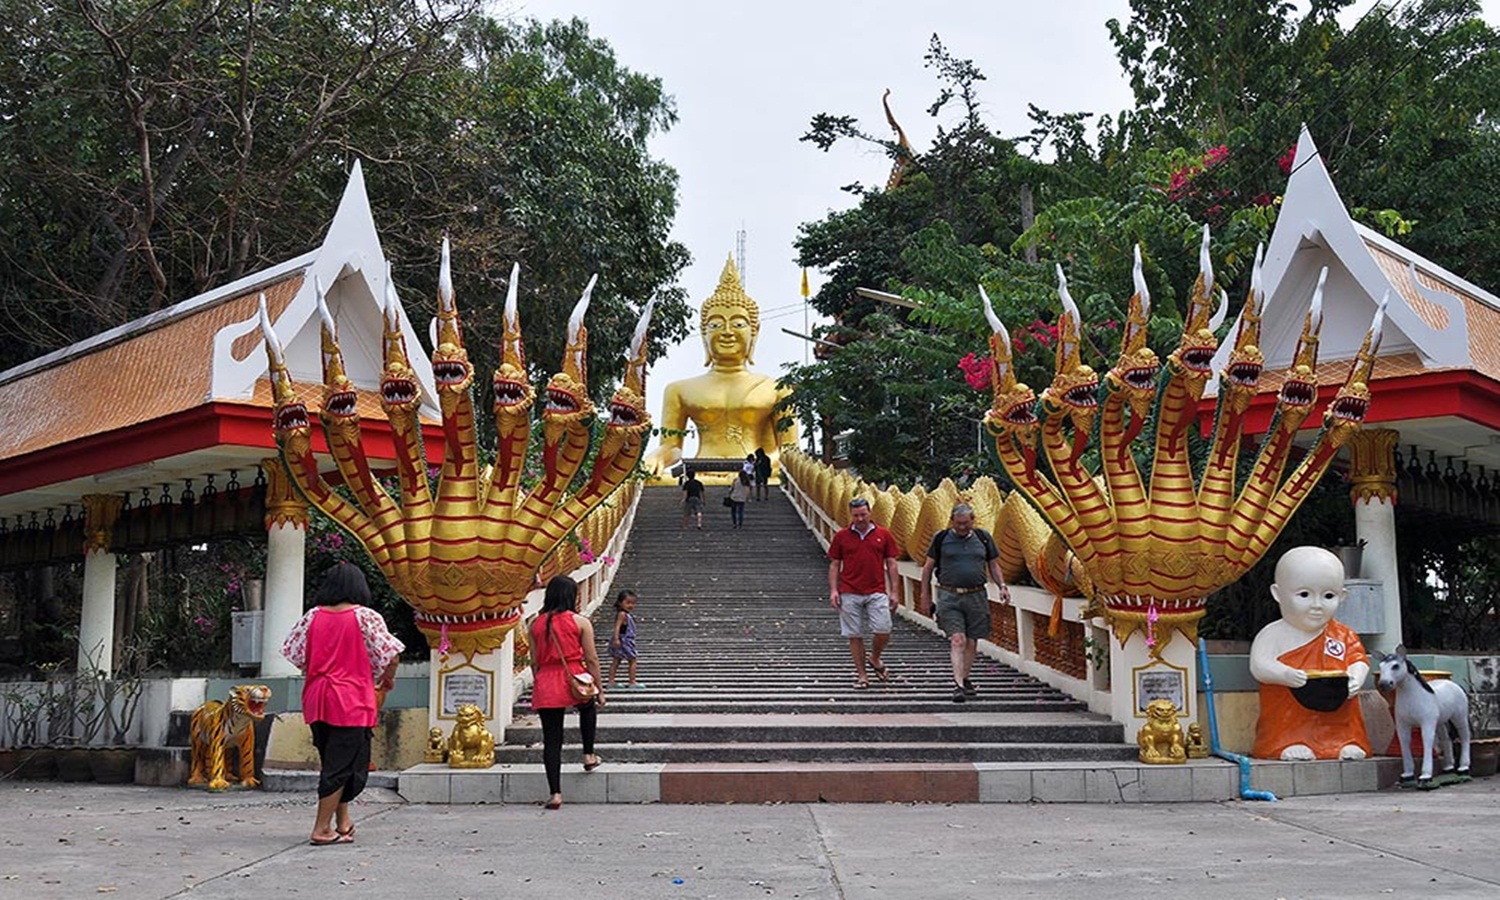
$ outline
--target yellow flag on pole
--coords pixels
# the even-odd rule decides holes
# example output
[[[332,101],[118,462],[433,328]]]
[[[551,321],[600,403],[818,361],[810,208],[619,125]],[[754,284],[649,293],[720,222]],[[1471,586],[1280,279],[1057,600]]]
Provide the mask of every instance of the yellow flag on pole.
[[[808,277],[806,268],[802,268],[801,285],[801,296],[805,299],[810,297],[810,290]]]

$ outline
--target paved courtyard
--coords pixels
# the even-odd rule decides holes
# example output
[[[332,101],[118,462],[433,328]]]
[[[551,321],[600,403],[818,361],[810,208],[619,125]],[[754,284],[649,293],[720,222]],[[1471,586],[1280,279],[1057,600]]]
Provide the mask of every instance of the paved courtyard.
[[[371,791],[359,802],[356,843],[319,849],[306,843],[312,812],[311,795],[252,792],[215,796],[178,789],[0,781],[0,898],[234,898],[291,896],[405,898],[922,898],[1312,898],[1357,897],[1492,898],[1500,894],[1500,777],[1428,793],[1401,791],[1292,798],[1275,803],[951,805],[801,804],[751,806],[574,805],[555,813],[524,805],[455,807],[409,804],[390,791]]]

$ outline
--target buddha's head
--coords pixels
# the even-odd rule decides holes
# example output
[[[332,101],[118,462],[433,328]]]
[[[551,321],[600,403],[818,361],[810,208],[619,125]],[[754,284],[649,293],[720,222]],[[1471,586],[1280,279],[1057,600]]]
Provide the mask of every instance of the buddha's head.
[[[758,305],[745,293],[732,258],[727,260],[715,291],[701,304],[700,327],[706,355],[705,365],[742,365],[753,364],[753,350],[759,331]]]

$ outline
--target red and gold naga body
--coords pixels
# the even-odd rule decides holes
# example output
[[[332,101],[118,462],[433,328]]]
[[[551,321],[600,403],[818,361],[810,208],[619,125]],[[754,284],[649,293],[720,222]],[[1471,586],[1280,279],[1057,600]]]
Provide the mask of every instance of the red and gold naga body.
[[[430,485],[418,417],[421,390],[407,357],[397,302],[387,278],[380,403],[394,433],[399,496],[393,498],[372,471],[362,444],[355,389],[345,374],[336,328],[319,287],[324,391],[319,415],[338,472],[354,501],[339,494],[319,472],[312,450],[309,418],[291,380],[282,349],[262,304],[261,321],[270,362],[276,440],[292,481],[308,501],[360,541],[394,589],[414,607],[417,624],[435,648],[445,637],[451,649],[468,654],[496,649],[520,619],[521,606],[541,563],[583,519],[632,475],[640,459],[650,427],[644,396],[648,328],[653,304],[645,308],[628,351],[625,381],[609,400],[609,418],[591,471],[577,490],[568,492],[588,454],[595,411],[586,391],[587,333],[582,321],[595,280],[590,281],[571,316],[562,369],[547,382],[542,423],[544,439],[541,480],[528,491],[522,485],[536,393],[528,379],[516,300],[519,267],[513,268],[504,316],[500,363],[493,376],[497,446],[494,466],[482,471],[478,462],[472,391],[473,370],[464,347],[445,240],[440,275],[436,347],[431,358],[445,438],[445,454],[435,492]]]
[[[1193,641],[1209,595],[1240,577],[1263,555],[1363,420],[1369,405],[1368,381],[1381,338],[1383,301],[1343,384],[1328,407],[1314,445],[1289,475],[1285,473],[1296,433],[1309,414],[1316,395],[1316,355],[1322,319],[1321,277],[1286,381],[1278,397],[1275,418],[1245,484],[1236,491],[1238,459],[1245,413],[1258,385],[1264,359],[1258,345],[1263,303],[1259,253],[1228,363],[1221,374],[1211,447],[1196,478],[1187,441],[1218,345],[1211,325],[1213,282],[1205,228],[1200,268],[1179,345],[1168,357],[1165,373],[1146,343],[1149,302],[1137,248],[1136,281],[1117,362],[1106,375],[1102,411],[1097,400],[1098,378],[1080,359],[1080,315],[1059,275],[1062,306],[1054,381],[1040,396],[1015,379],[1009,335],[980,288],[992,334],[993,400],[985,422],[1004,470],[1072,551],[1093,586],[1095,604],[1111,622],[1122,644],[1133,632],[1152,623],[1153,651],[1158,655],[1176,629]],[[1143,477],[1131,449],[1155,406],[1155,431],[1149,481]],[[1100,470],[1092,472],[1083,460],[1098,412]],[[1045,456],[1050,475],[1038,466],[1038,456]]]

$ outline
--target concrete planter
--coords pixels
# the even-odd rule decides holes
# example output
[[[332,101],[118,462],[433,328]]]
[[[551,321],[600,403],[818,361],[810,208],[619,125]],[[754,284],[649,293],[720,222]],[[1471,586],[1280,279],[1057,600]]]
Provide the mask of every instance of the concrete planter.
[[[88,753],[93,779],[100,784],[126,784],[133,783],[135,779],[135,769],[138,752],[136,748],[92,748]]]

